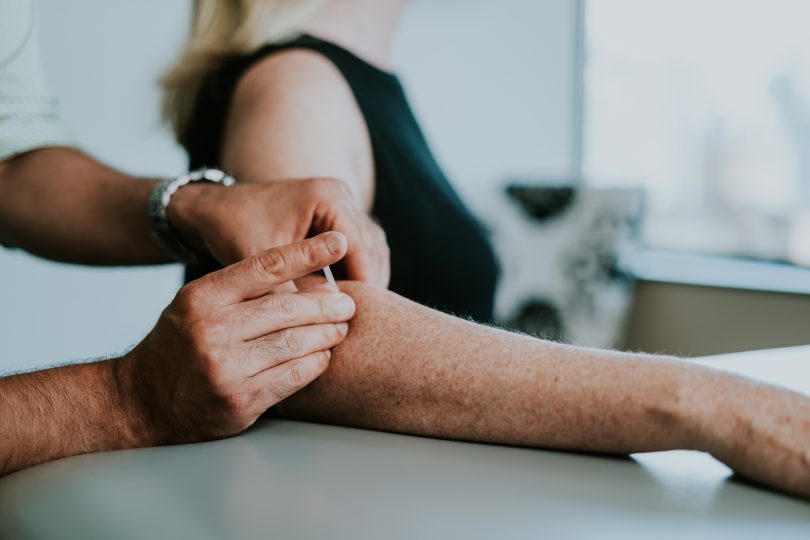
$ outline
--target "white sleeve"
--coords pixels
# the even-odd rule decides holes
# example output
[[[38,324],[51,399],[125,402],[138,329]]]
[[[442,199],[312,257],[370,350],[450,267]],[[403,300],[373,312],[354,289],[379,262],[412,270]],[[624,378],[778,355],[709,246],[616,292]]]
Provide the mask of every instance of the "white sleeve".
[[[0,0],[0,161],[34,149],[52,146],[75,146],[75,139],[62,123],[59,117],[57,102],[46,86],[42,68],[36,32],[36,7],[33,0]]]

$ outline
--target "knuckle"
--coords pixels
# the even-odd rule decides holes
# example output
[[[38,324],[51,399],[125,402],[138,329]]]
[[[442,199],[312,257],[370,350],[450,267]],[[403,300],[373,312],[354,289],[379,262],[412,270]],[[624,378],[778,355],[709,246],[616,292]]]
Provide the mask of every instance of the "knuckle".
[[[288,390],[286,384],[281,381],[281,376],[279,378],[266,384],[264,388],[265,397],[268,403],[273,405],[282,401],[294,392],[294,390]]]
[[[304,384],[305,376],[300,365],[296,364],[289,367],[289,379],[293,387],[298,387]]]
[[[309,363],[308,368],[303,370],[303,384],[307,384],[318,377],[328,368],[330,361],[330,357],[326,351],[320,351],[313,356],[313,361]]]
[[[321,334],[321,340],[323,344],[332,344],[341,341],[344,336],[339,332],[336,324],[324,325]]]
[[[282,330],[280,337],[280,343],[282,348],[288,353],[294,354],[302,349],[302,340],[298,333],[291,329]]]
[[[223,397],[223,405],[228,414],[239,417],[245,414],[249,404],[249,399],[242,392],[233,392]]]
[[[318,302],[318,314],[321,321],[327,321],[333,318],[329,316],[334,310],[331,305],[332,300],[328,298],[320,298]]]
[[[329,199],[339,199],[351,193],[350,189],[347,183],[340,179],[332,177],[321,177],[313,179],[313,185],[317,194],[322,195]]]
[[[283,399],[304,387],[324,372],[328,366],[329,360],[325,352],[318,352],[306,358],[293,361],[288,363],[282,379],[276,387],[276,395]]]
[[[338,190],[342,190],[347,185],[343,180],[333,177],[321,177],[317,179],[320,185],[328,189]]]
[[[285,269],[287,265],[287,261],[283,251],[277,249],[273,249],[259,253],[251,259],[252,263],[252,269],[256,276],[263,279],[270,277],[278,277],[284,274]]]
[[[290,296],[286,295],[274,295],[270,297],[270,304],[269,308],[273,316],[280,320],[280,321],[289,323],[295,320],[296,314],[296,309]]]
[[[172,333],[181,332],[187,323],[187,317],[179,305],[177,305],[175,301],[164,309],[161,314],[157,327],[164,326]]]
[[[330,179],[321,177],[316,177],[309,180],[307,184],[310,190],[310,194],[316,196],[316,197],[330,190]]]
[[[195,311],[202,297],[202,288],[199,281],[192,281],[181,288],[178,292],[173,303],[174,307],[181,313],[189,313]]]
[[[305,359],[289,363],[287,376],[289,385],[293,390],[299,389],[306,385],[323,372],[328,364],[328,360],[325,352],[318,352]]]
[[[317,266],[318,260],[322,257],[321,252],[321,243],[307,241],[301,245],[303,246],[303,250],[301,257],[304,266],[311,269],[313,266]]]

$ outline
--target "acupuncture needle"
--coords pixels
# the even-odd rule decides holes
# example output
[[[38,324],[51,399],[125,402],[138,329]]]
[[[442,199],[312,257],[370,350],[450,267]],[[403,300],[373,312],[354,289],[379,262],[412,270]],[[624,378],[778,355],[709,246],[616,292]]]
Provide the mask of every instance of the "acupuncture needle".
[[[331,270],[328,265],[323,268],[323,272],[330,287],[334,292],[340,292],[333,275]]]

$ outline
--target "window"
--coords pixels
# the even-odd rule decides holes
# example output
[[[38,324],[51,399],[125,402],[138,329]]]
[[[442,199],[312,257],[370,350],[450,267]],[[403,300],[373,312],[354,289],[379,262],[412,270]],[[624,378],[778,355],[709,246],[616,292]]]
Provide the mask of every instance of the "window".
[[[587,0],[585,14],[584,174],[590,184],[600,186],[643,186],[647,192],[646,242],[654,248],[768,259],[810,265],[810,2],[803,0]]]

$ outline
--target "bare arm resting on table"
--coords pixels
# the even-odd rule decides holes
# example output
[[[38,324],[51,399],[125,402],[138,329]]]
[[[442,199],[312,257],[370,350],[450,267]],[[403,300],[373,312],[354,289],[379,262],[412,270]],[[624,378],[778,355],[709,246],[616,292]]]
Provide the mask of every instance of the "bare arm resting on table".
[[[557,344],[486,327],[436,312],[388,292],[355,283],[344,283],[340,287],[354,297],[358,307],[347,339],[335,350],[329,370],[312,384],[280,404],[282,414],[293,418],[438,437],[531,446],[623,453],[689,448],[709,452],[743,475],[790,492],[810,497],[810,398],[721,372],[671,359],[587,349]]]

